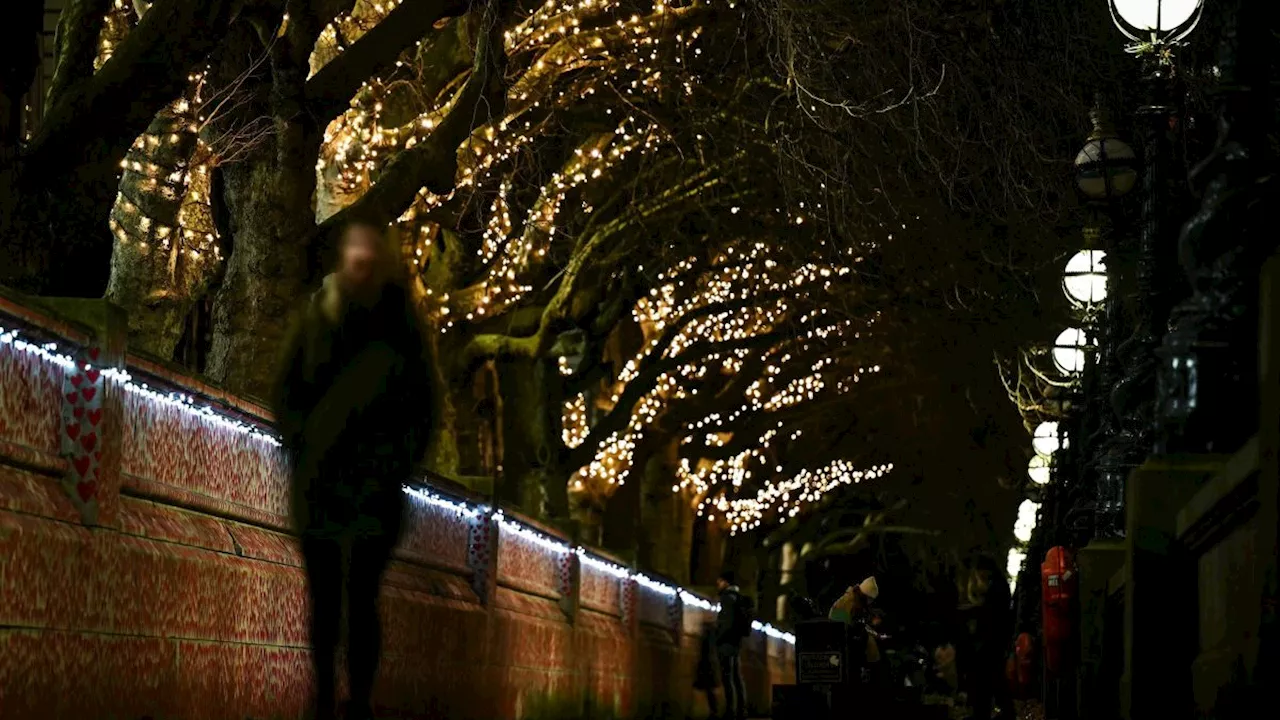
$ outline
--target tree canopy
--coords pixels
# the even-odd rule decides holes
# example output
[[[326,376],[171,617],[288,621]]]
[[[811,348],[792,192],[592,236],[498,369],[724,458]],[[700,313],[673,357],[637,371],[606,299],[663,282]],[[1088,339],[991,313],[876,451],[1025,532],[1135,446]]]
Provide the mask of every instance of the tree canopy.
[[[544,517],[596,529],[629,479],[643,489],[625,500],[650,528],[675,508],[738,533],[796,518],[837,488],[869,481],[908,495],[1001,497],[986,490],[1026,465],[1017,414],[1005,402],[991,358],[1038,332],[1038,282],[1071,247],[1070,159],[1086,133],[1089,106],[1117,83],[1102,17],[1052,0],[484,0],[66,0],[44,118],[28,139],[10,122],[2,128],[3,281],[34,293],[104,296],[129,310],[133,345],[168,360],[182,342],[202,342],[191,321],[209,306],[206,374],[238,393],[263,392],[289,309],[332,261],[333,232],[347,217],[377,218],[396,230],[419,309],[431,330],[437,424],[427,466],[453,478],[496,474],[498,495]],[[5,66],[4,102],[19,103],[36,67],[14,62]],[[38,25],[25,17],[4,30],[22,48]]]

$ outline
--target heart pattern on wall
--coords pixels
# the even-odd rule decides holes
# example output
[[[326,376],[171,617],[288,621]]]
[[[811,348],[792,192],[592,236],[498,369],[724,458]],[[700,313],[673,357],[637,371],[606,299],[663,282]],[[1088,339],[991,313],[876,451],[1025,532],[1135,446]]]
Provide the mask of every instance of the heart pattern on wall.
[[[622,612],[622,617],[624,624],[629,625],[636,618],[637,604],[637,582],[629,577],[620,581],[620,591],[621,597],[620,604]]]
[[[60,436],[60,453],[69,460],[69,469],[63,481],[64,488],[86,523],[91,523],[97,518],[101,461],[101,438],[103,431],[103,397],[106,378],[99,369],[93,368],[90,364],[101,352],[96,348],[90,348],[77,358],[76,367],[65,371],[63,378]]]
[[[495,542],[497,534],[497,523],[491,515],[480,513],[468,519],[468,565],[473,572],[472,581],[473,589],[482,603],[487,603],[490,580],[495,568]]]
[[[572,565],[576,555],[566,552],[560,554],[557,559],[557,579],[558,589],[561,597],[569,597],[572,593]]]

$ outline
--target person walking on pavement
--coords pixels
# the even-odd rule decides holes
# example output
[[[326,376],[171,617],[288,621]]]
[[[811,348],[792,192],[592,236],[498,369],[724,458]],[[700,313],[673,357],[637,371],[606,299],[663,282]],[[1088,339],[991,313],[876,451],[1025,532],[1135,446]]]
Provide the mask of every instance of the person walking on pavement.
[[[716,664],[716,630],[715,623],[708,621],[703,623],[699,646],[699,656],[695,674],[694,688],[706,694],[709,711],[709,716],[713,718],[718,715],[718,705],[716,691],[719,686],[718,675]]]
[[[746,716],[746,696],[740,665],[740,651],[743,640],[751,634],[753,615],[753,609],[750,599],[742,595],[740,588],[736,585],[733,572],[725,569],[717,580],[720,607],[716,623],[716,648],[726,703],[724,719],[743,720]]]
[[[993,558],[984,555],[979,557],[969,579],[967,593],[970,604],[972,636],[968,673],[970,680],[970,703],[973,720],[987,720],[997,713],[1000,717],[1009,718],[1014,716],[1014,709],[1005,672],[1006,661],[1014,630],[1011,593],[1004,571]]]
[[[378,601],[381,578],[400,535],[405,502],[402,486],[422,452],[430,420],[429,381],[419,324],[406,288],[398,281],[396,253],[384,229],[374,222],[353,221],[343,229],[339,267],[302,306],[286,340],[273,405],[291,473],[291,516],[301,539],[311,605],[311,636],[315,677],[315,718],[325,720],[335,718],[335,655],[340,636],[344,590],[347,601],[347,660],[350,694],[346,718],[372,718],[371,697],[381,649]]]

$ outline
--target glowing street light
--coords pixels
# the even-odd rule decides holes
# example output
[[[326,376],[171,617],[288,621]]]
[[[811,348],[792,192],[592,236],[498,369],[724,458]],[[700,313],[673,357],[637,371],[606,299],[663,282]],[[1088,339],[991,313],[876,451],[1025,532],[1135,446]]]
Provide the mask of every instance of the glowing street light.
[[[1028,465],[1028,475],[1030,479],[1034,484],[1042,486],[1048,484],[1051,478],[1051,468],[1049,458],[1040,454],[1036,454],[1031,459]]]
[[[1113,22],[1124,35],[1137,43],[1168,44],[1175,43],[1183,39],[1194,30],[1201,18],[1205,0],[1110,0],[1110,6]]]
[[[1083,371],[1086,364],[1086,349],[1091,348],[1091,343],[1085,331],[1078,328],[1068,328],[1058,335],[1052,351],[1053,361],[1058,370],[1066,375],[1073,375]]]
[[[1093,305],[1103,302],[1106,298],[1108,289],[1105,259],[1106,251],[1087,249],[1078,252],[1070,258],[1065,268],[1063,283],[1063,289],[1068,298],[1079,305]]]
[[[1033,434],[1032,446],[1036,453],[1047,458],[1060,449],[1064,444],[1059,435],[1059,424],[1054,421],[1046,421],[1037,426]]]
[[[1029,542],[1036,526],[1038,518],[1039,504],[1028,499],[1023,501],[1019,507],[1018,514],[1014,529],[1014,536],[1021,543]]]

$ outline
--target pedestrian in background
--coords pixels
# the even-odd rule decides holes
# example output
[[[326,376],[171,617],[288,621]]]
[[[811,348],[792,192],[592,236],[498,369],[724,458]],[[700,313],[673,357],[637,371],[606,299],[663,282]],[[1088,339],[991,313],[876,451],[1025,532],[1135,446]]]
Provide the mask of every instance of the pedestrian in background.
[[[363,720],[372,716],[371,698],[381,647],[378,601],[381,578],[400,535],[405,500],[402,487],[422,452],[430,416],[428,376],[419,324],[407,291],[399,280],[397,255],[383,227],[373,222],[353,221],[342,232],[339,267],[303,305],[287,338],[273,405],[290,466],[293,522],[301,539],[311,605],[311,637],[315,676],[315,718],[326,720],[335,717],[335,655],[340,636],[344,590],[347,600],[347,660],[350,694],[346,718]]]
[[[716,652],[724,688],[726,705],[724,719],[741,720],[746,717],[746,695],[740,665],[740,652],[742,641],[751,634],[754,609],[749,598],[743,596],[731,570],[724,570],[717,580],[720,608],[716,624]]]
[[[705,693],[709,710],[709,716],[715,718],[718,714],[718,705],[716,691],[720,685],[717,678],[718,670],[716,663],[716,627],[714,622],[706,621],[702,625],[700,637],[698,662],[696,667],[694,688]]]
[[[967,592],[970,608],[970,650],[968,658],[961,658],[961,665],[968,664],[969,700],[973,720],[987,720],[998,712],[1001,717],[1013,717],[1014,711],[1006,676],[1006,662],[1013,635],[1013,621],[1011,593],[1006,573],[993,558],[984,555],[979,557],[969,577]]]

